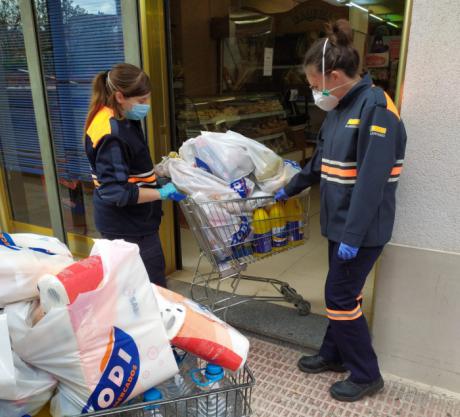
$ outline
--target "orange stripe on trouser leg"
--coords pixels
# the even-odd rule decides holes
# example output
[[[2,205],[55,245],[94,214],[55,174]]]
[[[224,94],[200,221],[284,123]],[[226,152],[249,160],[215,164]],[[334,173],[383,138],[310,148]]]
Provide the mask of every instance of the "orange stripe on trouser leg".
[[[355,309],[351,310],[340,310],[326,309],[328,314],[327,315],[328,318],[332,320],[344,321],[345,320],[354,320],[362,316],[362,312],[361,308],[361,304],[358,300],[358,303]]]
[[[363,314],[361,310],[358,310],[360,311],[356,314],[352,316],[344,316],[346,315],[334,316],[329,315],[327,316],[330,320],[339,321],[350,321],[355,320],[362,316]]]
[[[402,172],[402,168],[401,166],[399,167],[394,167],[391,172],[390,175],[398,175]]]
[[[346,178],[352,177],[356,177],[357,175],[357,169],[343,169],[331,167],[328,166],[323,164],[321,167],[321,171],[327,174],[334,175],[341,177],[348,177]]]
[[[352,310],[340,310],[326,309],[327,312],[333,314],[348,314],[346,315],[354,314],[360,309],[360,305],[356,305],[358,306],[354,309]]]

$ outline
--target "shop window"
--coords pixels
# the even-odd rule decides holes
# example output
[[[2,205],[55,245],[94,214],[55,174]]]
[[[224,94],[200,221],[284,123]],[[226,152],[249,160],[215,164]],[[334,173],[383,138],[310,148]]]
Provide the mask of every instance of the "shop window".
[[[25,223],[29,223],[45,227],[50,227],[50,219],[48,203],[46,196],[42,157],[41,157],[32,97],[32,91],[30,83],[19,4],[17,0],[0,1],[0,165],[4,172],[7,190],[1,190],[3,198],[8,198],[12,213],[12,220]]]
[[[39,29],[39,42],[45,80],[51,128],[54,146],[61,199],[66,231],[80,234],[97,235],[93,222],[92,207],[92,194],[93,186],[88,162],[83,147],[84,123],[91,94],[92,79],[98,72],[108,70],[116,63],[124,62],[124,49],[120,0],[108,0],[103,2],[96,0],[35,0],[36,16]]]

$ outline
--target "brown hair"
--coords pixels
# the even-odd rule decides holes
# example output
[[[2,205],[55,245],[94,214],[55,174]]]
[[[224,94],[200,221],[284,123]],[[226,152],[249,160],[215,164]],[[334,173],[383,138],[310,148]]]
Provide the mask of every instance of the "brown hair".
[[[359,54],[353,45],[353,32],[350,24],[346,19],[341,19],[326,25],[326,30],[327,38],[318,39],[307,52],[304,61],[304,66],[313,65],[320,72],[322,72],[322,60],[324,44],[328,38],[325,54],[325,73],[327,74],[334,70],[341,69],[346,75],[351,78],[355,77],[358,71],[360,59]]]
[[[95,116],[102,108],[106,106],[113,109],[115,117],[119,119],[123,118],[120,104],[116,101],[115,92],[120,91],[125,98],[143,96],[151,92],[151,84],[148,75],[141,69],[133,65],[125,63],[121,63],[114,66],[110,71],[100,72],[94,78],[92,84],[92,95],[85,124],[85,132],[86,132]]]

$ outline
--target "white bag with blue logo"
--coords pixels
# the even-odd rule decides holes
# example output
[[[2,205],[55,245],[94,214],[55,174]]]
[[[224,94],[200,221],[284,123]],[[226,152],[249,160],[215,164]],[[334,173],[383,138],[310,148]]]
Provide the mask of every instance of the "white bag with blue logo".
[[[36,297],[38,297],[37,282],[40,277],[46,273],[56,274],[64,268],[73,262],[72,254],[67,247],[56,238],[34,234],[14,234],[0,233],[0,308],[7,304]]]
[[[30,321],[27,303],[19,303],[7,306],[8,320],[13,349],[26,362],[53,375],[59,382],[58,391],[52,402],[51,413],[56,417],[68,414],[82,413],[115,407],[173,376],[178,370],[162,321],[159,309],[137,246],[123,241],[96,240],[91,255],[99,255],[102,260],[104,275],[102,282],[96,290],[80,293],[71,305],[52,308],[34,327]]]
[[[252,194],[255,184],[245,177],[230,184],[214,175],[202,169],[196,167],[188,163],[181,158],[173,158],[165,157],[160,164],[156,165],[155,170],[159,175],[165,175],[169,177],[177,188],[199,202],[210,201],[228,200],[248,197]]]

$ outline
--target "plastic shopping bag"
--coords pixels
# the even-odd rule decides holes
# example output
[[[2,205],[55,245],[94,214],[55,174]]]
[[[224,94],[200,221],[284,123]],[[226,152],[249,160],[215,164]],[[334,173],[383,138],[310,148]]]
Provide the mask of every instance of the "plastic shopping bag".
[[[2,398],[2,392],[3,392],[11,387],[14,387],[15,381],[15,373],[11,348],[6,314],[0,312],[0,398]]]
[[[199,168],[193,166],[180,158],[172,158],[166,157],[155,169],[160,175],[167,174],[178,189],[192,197],[197,201],[213,201],[235,199],[247,197],[251,195],[254,188],[254,183],[248,179],[242,179],[231,184],[226,183],[225,181]]]
[[[254,171],[255,167],[250,157],[239,144],[228,141],[222,141],[221,138],[227,136],[223,133],[208,132],[205,134],[193,139],[193,148],[195,155],[195,160],[196,166],[205,170],[215,175],[230,184],[247,176]],[[187,160],[190,160],[187,152],[182,151],[186,156]],[[179,154],[182,154],[180,148]]]
[[[94,290],[79,294],[70,305],[53,307],[35,326],[30,321],[31,313],[29,303],[17,303],[6,307],[13,349],[26,362],[50,373],[59,381],[58,395],[53,399],[51,411],[54,417],[62,417],[64,410],[73,410],[82,413],[115,407],[173,376],[178,370],[161,318],[159,310],[137,245],[121,241],[96,240],[90,256],[101,256],[103,267],[103,277],[100,285]]]
[[[40,276],[45,273],[56,273],[73,262],[72,254],[67,247],[56,238],[33,234],[14,234],[0,233],[0,308],[7,304],[39,296],[38,295],[37,286],[37,282]]]
[[[224,367],[232,371],[236,371],[244,366],[247,359],[249,348],[249,340],[239,332],[199,304],[179,294],[152,284],[154,291],[167,326],[169,330],[168,335],[173,345],[193,354],[207,361]]]
[[[289,160],[284,160],[283,166],[276,175],[270,178],[263,180],[258,181],[258,185],[262,191],[273,194],[280,189],[288,184],[292,177],[301,171],[301,167],[297,162]]]
[[[13,352],[12,354],[14,362],[15,380],[14,384],[8,387],[3,387],[0,391],[0,417],[20,417],[26,415],[33,415],[39,412],[43,407],[51,398],[55,389],[57,382],[52,376],[43,371],[28,365],[23,361]]]
[[[244,150],[243,154],[249,156],[254,166],[254,174],[257,181],[265,180],[265,179],[270,178],[277,174],[281,168],[283,163],[282,158],[270,149],[261,143],[246,137],[238,133],[232,131],[228,131],[224,134],[217,134],[213,132],[201,132],[201,134],[204,138],[208,138],[213,141],[219,141],[223,147],[225,145],[239,146]]]

